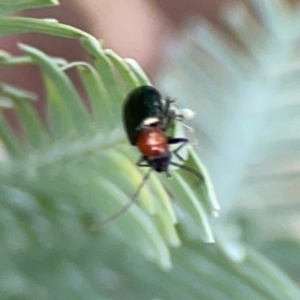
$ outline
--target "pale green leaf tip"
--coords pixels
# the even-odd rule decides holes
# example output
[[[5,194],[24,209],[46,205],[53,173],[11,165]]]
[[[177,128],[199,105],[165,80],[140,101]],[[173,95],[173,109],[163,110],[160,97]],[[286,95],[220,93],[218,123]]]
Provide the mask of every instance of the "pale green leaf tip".
[[[22,99],[35,101],[38,98],[36,94],[29,91],[15,86],[0,82],[0,92],[2,92],[5,96],[5,98],[9,98],[14,99],[14,98],[18,99]],[[3,102],[5,103],[8,105],[10,104],[7,102]]]
[[[201,240],[206,243],[215,243],[215,240],[214,235],[211,228],[209,224],[207,223],[203,228],[204,232],[201,232],[200,237]]]
[[[212,213],[216,213],[218,214],[221,209],[220,203],[219,202],[215,193],[215,190],[210,179],[209,179],[206,184],[207,184],[207,188],[208,194],[210,201],[213,206],[214,212]],[[208,177],[208,172],[206,176]]]
[[[211,234],[208,235],[204,238],[201,239],[206,243],[210,244],[214,244],[216,242],[214,236]]]
[[[219,211],[216,210],[212,212],[212,216],[216,218],[220,217],[220,215]]]
[[[11,57],[10,53],[8,53],[8,52],[1,49],[0,50],[0,61],[2,59],[6,59]]]
[[[26,51],[32,49],[32,47],[23,43],[17,43],[18,48],[22,50],[22,51]]]
[[[42,20],[49,23],[58,23],[60,22],[56,19],[52,18],[45,18],[43,19]]]
[[[213,209],[213,215],[221,210],[221,207],[216,195],[215,190],[212,183],[210,176],[206,168],[195,151],[191,150],[191,154],[200,168],[202,174],[205,179],[206,187],[208,195],[208,197]]]
[[[8,98],[1,96],[0,97],[0,108],[12,108],[13,106],[13,102]]]
[[[178,236],[174,237],[173,236],[172,240],[169,241],[170,246],[176,248],[177,248],[181,247],[182,243]]]
[[[224,252],[234,261],[238,263],[239,263],[245,260],[247,255],[245,248],[239,244],[235,242],[230,241],[223,239],[222,238],[222,242],[220,244]]]
[[[138,63],[137,62],[137,61],[131,58],[126,58],[124,59],[127,64],[134,70],[137,72],[141,72],[142,70],[142,69]],[[149,81],[149,85],[151,85],[150,80]]]
[[[166,271],[170,271],[172,268],[172,263],[170,259],[170,258],[166,260],[165,259],[160,261],[160,265],[162,269]]]
[[[108,55],[115,56],[116,56],[116,54],[113,50],[109,49],[104,49],[104,53]]]
[[[92,48],[96,48],[99,51],[103,51],[102,46],[103,43],[102,40],[98,40],[92,36],[83,36],[79,38],[79,40],[83,47],[87,49],[88,50],[92,50]]]
[[[134,59],[130,58],[125,58],[124,60],[129,66],[140,78],[140,83],[142,84],[149,85],[153,86],[152,85],[150,80],[144,72],[142,68],[140,66]]]

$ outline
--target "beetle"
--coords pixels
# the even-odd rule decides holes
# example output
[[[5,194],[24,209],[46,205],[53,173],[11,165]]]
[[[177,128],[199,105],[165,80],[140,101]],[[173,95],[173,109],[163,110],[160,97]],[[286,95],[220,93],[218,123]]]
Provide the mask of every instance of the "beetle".
[[[153,86],[144,85],[136,88],[129,93],[125,100],[123,107],[123,125],[129,141],[131,145],[135,146],[139,149],[141,156],[137,162],[137,166],[150,168],[149,172],[145,175],[142,182],[133,196],[131,201],[126,205],[122,209],[105,220],[101,223],[101,227],[124,213],[135,201],[140,190],[149,177],[151,170],[154,170],[159,173],[166,173],[169,178],[170,176],[168,169],[171,164],[183,169],[195,175],[202,182],[203,176],[195,170],[183,164],[179,164],[171,160],[174,154],[180,161],[185,162],[178,152],[181,148],[187,144],[189,140],[184,137],[170,137],[166,135],[166,132],[174,120],[182,120],[183,116],[175,113],[171,108],[171,104],[176,101],[166,97],[164,104],[161,95]],[[180,144],[175,150],[171,151],[168,146],[172,144]]]
[[[141,167],[150,167],[158,172],[166,172],[167,175],[171,156],[168,146],[174,139],[166,137],[165,133],[171,120],[174,116],[171,117],[170,108],[171,100],[167,97],[165,108],[163,107],[162,98],[159,92],[151,86],[145,86],[147,85],[138,87],[131,91],[125,100],[123,108],[123,120],[124,128],[127,134],[128,139],[133,146],[137,146],[142,155],[136,164]],[[187,142],[187,139],[183,138],[177,141],[183,143]]]
[[[137,166],[144,167],[149,167],[159,173],[163,172],[170,176],[168,169],[169,165],[174,165],[184,169],[194,174],[199,178],[203,179],[201,174],[194,170],[186,166],[177,164],[171,160],[173,153],[180,161],[184,162],[184,160],[178,153],[180,149],[188,143],[189,139],[181,137],[170,137],[166,136],[166,132],[174,119],[182,120],[184,116],[176,114],[171,108],[171,104],[176,101],[170,98],[165,98],[165,106],[163,103],[161,95],[153,86],[144,85],[136,88],[128,94],[125,100],[123,108],[123,122],[125,131],[129,140],[132,145],[137,147],[142,155],[137,162]],[[180,144],[172,153],[169,149],[169,144]]]

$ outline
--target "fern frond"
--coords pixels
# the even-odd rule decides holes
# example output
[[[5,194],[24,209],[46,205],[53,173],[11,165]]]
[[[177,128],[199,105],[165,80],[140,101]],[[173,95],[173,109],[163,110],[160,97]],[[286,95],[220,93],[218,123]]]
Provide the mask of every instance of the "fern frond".
[[[93,66],[83,62],[68,63],[57,60],[30,46],[21,44],[19,46],[24,55],[20,61],[7,54],[3,60],[3,66],[25,63],[37,64],[40,68],[44,80],[47,98],[46,110],[47,114],[46,127],[42,124],[28,101],[12,98],[14,102],[26,135],[19,145],[22,149],[22,153],[15,162],[12,156],[4,170],[10,174],[5,180],[5,173],[2,174],[3,182],[8,185],[14,175],[13,186],[28,193],[33,197],[39,197],[47,191],[47,201],[52,201],[51,206],[55,203],[54,197],[72,199],[84,202],[79,205],[83,211],[95,214],[98,210],[97,223],[101,224],[101,220],[120,209],[129,202],[143,175],[134,164],[138,155],[127,144],[121,126],[121,112],[122,102],[128,92],[145,81],[146,76],[137,68],[136,72],[132,72],[132,67],[110,50],[103,50],[99,42],[86,34],[81,33],[80,42],[93,59]],[[128,213],[109,226],[118,227],[125,236],[130,235],[135,239],[125,238],[143,253],[160,262],[166,269],[171,265],[167,243],[179,246],[180,240],[175,228],[177,219],[171,203],[171,196],[159,182],[155,174],[151,174],[150,189],[141,193],[139,197],[142,204],[152,217],[148,216],[137,206],[130,209]],[[3,18],[7,27],[19,31],[35,27],[35,31],[59,35],[72,36],[76,29],[48,21],[38,20],[39,24],[27,18]],[[209,227],[206,213],[199,201],[210,201],[210,196],[191,188],[186,203],[192,200],[193,206],[199,207],[197,215],[190,211],[201,233],[199,236],[206,241],[213,241],[212,233]],[[92,113],[88,112],[75,88],[64,71],[71,67],[77,68],[89,98]],[[185,174],[178,173],[176,187],[179,191],[190,185]],[[200,164],[196,160],[189,163],[195,168]],[[7,142],[7,149],[14,149],[12,145]],[[3,143],[9,140],[3,135]],[[48,178],[49,185],[47,188],[45,179]],[[61,178],[68,178],[68,184]],[[86,185],[77,184],[82,180]],[[171,191],[173,185],[167,183]],[[163,195],[162,200],[156,195]],[[9,21],[16,26],[11,27]],[[131,175],[124,178],[125,173]],[[85,203],[87,196],[89,201]],[[72,175],[77,174],[77,178]]]
[[[0,267],[5,271],[0,277],[0,290],[4,298],[53,299],[97,299],[101,298],[130,299],[212,299],[216,300],[233,299],[299,299],[299,289],[282,273],[250,250],[240,247],[239,251],[224,241],[219,241],[219,245],[202,243],[215,241],[208,219],[217,215],[220,209],[208,173],[194,150],[190,149],[186,152],[187,165],[199,171],[205,179],[199,184],[194,177],[183,170],[173,169],[173,181],[152,173],[149,180],[139,194],[138,201],[124,214],[98,231],[90,229],[132,201],[132,196],[143,179],[144,173],[134,165],[139,153],[126,142],[121,122],[122,104],[127,93],[136,86],[151,83],[143,71],[133,59],[121,59],[114,51],[104,49],[98,40],[81,30],[50,20],[14,17],[0,17],[0,35],[29,32],[36,32],[77,39],[92,59],[92,63],[80,62],[68,62],[56,58],[28,45],[19,45],[23,55],[15,57],[1,51],[0,67],[22,64],[34,64],[38,66],[43,78],[47,97],[45,121],[41,121],[32,106],[31,94],[3,83],[0,89],[0,97],[9,101],[17,113],[23,129],[22,139],[18,138],[4,117],[0,117],[0,137],[6,154],[1,161],[0,176],[0,233],[2,242],[0,248]],[[205,78],[210,93],[216,96],[222,94],[222,90],[217,89],[212,77],[195,67],[195,62],[184,59],[183,68],[193,67],[191,72]],[[66,73],[69,68],[76,68],[88,98],[88,105],[83,104],[81,97]],[[238,79],[239,71],[234,68],[232,59],[228,65],[230,72]],[[216,125],[204,132],[222,133]],[[175,89],[167,94],[181,99],[181,95]],[[218,51],[219,58],[225,62],[228,55]],[[199,104],[195,103],[189,107],[200,112]],[[207,120],[204,114],[196,118],[200,122]],[[222,76],[217,70],[213,71],[213,76]],[[284,282],[286,289],[278,282],[278,278]],[[230,179],[237,175],[234,169]],[[162,268],[158,268],[153,261],[158,263]],[[219,178],[213,173],[217,183]],[[230,166],[230,159],[225,165]],[[25,0],[20,5],[25,5]]]

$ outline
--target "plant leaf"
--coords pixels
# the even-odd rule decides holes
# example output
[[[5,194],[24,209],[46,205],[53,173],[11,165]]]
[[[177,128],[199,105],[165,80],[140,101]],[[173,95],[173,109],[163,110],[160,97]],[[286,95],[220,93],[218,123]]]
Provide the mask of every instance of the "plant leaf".
[[[25,9],[29,9],[47,6],[59,5],[57,0],[14,0],[16,1],[2,0],[0,4],[0,14],[3,15],[9,14],[18,11]]]
[[[83,134],[88,131],[86,129],[89,125],[87,112],[84,107],[79,95],[73,87],[71,82],[67,77],[48,56],[34,48],[24,45],[18,45],[24,53],[31,57],[33,61],[40,65],[43,71],[48,97],[48,115],[49,125],[55,135],[61,137],[74,132]]]
[[[4,36],[23,33],[32,32],[42,33],[52,35],[68,38],[79,38],[83,36],[91,36],[83,31],[75,28],[71,26],[63,24],[60,24],[57,20],[53,19],[39,19],[23,17],[0,17],[0,36]]]

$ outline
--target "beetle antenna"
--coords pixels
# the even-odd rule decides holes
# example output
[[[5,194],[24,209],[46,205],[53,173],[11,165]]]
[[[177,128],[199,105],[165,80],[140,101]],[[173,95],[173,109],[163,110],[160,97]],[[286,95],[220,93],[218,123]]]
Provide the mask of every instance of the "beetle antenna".
[[[148,172],[144,175],[143,179],[136,191],[131,198],[130,201],[117,212],[113,214],[106,219],[97,223],[92,226],[91,230],[96,231],[94,230],[98,230],[106,225],[110,222],[116,219],[127,211],[131,206],[137,202],[138,198],[137,198],[142,188],[145,184],[149,177],[152,170],[151,167]]]
[[[174,166],[176,166],[189,172],[196,176],[199,180],[200,181],[204,181],[204,178],[202,174],[194,169],[184,165],[179,164],[175,162],[170,161],[170,164]]]

